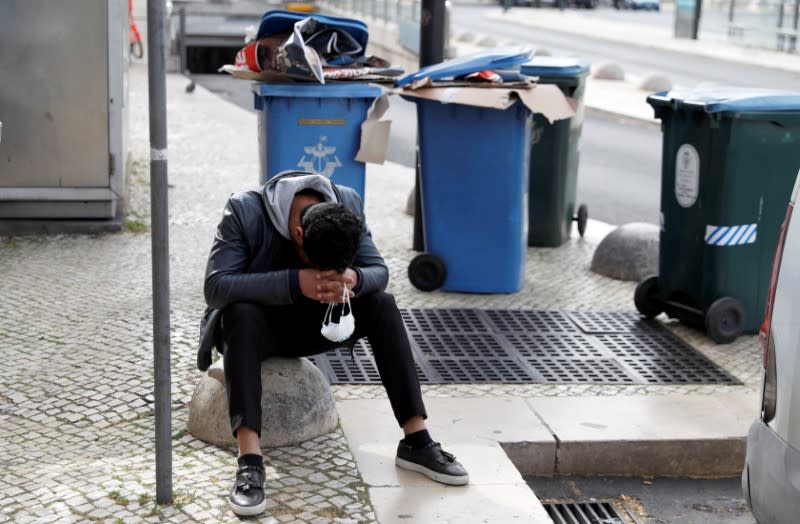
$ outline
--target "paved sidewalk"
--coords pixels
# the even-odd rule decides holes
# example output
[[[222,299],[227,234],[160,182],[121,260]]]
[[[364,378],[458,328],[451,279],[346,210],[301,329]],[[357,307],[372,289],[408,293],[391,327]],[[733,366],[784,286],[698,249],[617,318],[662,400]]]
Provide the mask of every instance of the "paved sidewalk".
[[[202,283],[205,261],[219,215],[230,192],[257,185],[258,161],[255,116],[198,87],[192,94],[185,93],[186,78],[168,76],[174,475],[175,504],[161,507],[154,505],[153,403],[148,164],[149,156],[146,67],[136,62],[130,72],[130,147],[132,159],[126,231],[119,234],[0,239],[1,340],[7,357],[0,383],[0,522],[235,522],[226,502],[235,463],[233,452],[200,442],[185,432],[188,404],[200,376],[194,365],[198,322],[203,309]],[[700,333],[672,323],[667,327],[742,381],[742,386],[495,385],[488,384],[424,386],[423,391],[431,412],[431,433],[467,463],[473,474],[469,488],[444,488],[394,469],[391,456],[400,431],[387,418],[388,403],[382,388],[374,386],[335,386],[342,426],[337,431],[304,444],[267,451],[269,507],[259,522],[468,522],[476,515],[488,522],[546,522],[538,502],[503,449],[508,443],[529,442],[555,450],[556,441],[583,443],[662,438],[698,442],[726,437],[741,439],[756,408],[760,355],[756,337],[743,337],[730,346],[716,346]],[[590,222],[588,239],[573,239],[560,248],[529,249],[523,291],[506,296],[419,292],[404,277],[411,257],[412,219],[403,212],[414,175],[406,168],[389,164],[368,167],[366,211],[375,239],[391,270],[390,287],[401,307],[533,308],[631,312],[634,285],[597,276],[588,270],[595,244],[606,230]],[[518,467],[539,459],[516,450]],[[595,417],[615,416],[616,424],[603,426]],[[363,430],[367,412],[374,427]]]

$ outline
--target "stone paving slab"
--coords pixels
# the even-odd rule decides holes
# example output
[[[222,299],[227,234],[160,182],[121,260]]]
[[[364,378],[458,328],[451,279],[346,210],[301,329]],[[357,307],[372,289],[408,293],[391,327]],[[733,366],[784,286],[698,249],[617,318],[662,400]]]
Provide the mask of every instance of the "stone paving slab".
[[[132,165],[126,211],[126,230],[118,234],[0,238],[0,295],[0,341],[7,357],[0,383],[0,522],[236,522],[225,501],[235,465],[233,452],[208,445],[185,433],[188,403],[201,374],[194,368],[198,321],[203,309],[202,284],[206,255],[228,194],[258,184],[256,117],[197,87],[192,95],[183,92],[187,81],[181,76],[168,76],[172,357],[172,417],[175,504],[158,508],[154,503],[153,388],[148,163],[149,157],[146,68],[135,62],[130,73],[130,145]],[[631,311],[634,285],[597,276],[588,271],[594,243],[576,238],[559,248],[529,249],[524,291],[506,296],[419,292],[405,278],[411,252],[412,219],[404,214],[405,200],[414,182],[409,170],[389,164],[368,169],[366,210],[377,244],[385,256],[392,275],[389,291],[395,294],[401,307],[469,307]],[[343,433],[339,430],[303,445],[270,450],[267,454],[270,507],[262,522],[376,522],[376,516]],[[701,333],[670,323],[667,327],[741,380],[745,386],[639,386],[501,385],[425,386],[426,397],[649,395],[712,395],[731,390],[757,391],[760,357],[756,337],[743,337],[730,346],[715,346]],[[381,387],[336,386],[337,399],[385,399]]]

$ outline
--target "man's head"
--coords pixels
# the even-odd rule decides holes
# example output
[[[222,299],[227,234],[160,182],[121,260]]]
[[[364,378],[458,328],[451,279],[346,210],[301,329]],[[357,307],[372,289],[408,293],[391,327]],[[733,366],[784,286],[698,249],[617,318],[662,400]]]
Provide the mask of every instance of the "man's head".
[[[304,263],[321,270],[333,269],[341,272],[351,265],[357,253],[363,230],[363,224],[360,217],[341,204],[330,202],[323,202],[320,194],[306,190],[297,193],[293,202],[290,223],[292,238]]]

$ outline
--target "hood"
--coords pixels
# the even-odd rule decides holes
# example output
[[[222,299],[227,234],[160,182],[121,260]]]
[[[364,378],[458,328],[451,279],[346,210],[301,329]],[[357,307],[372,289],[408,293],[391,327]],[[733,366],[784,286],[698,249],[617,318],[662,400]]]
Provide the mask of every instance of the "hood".
[[[305,189],[312,189],[322,194],[325,202],[340,202],[341,200],[338,192],[327,177],[302,171],[285,171],[271,178],[264,186],[263,197],[268,214],[273,224],[281,235],[290,241],[289,222],[290,209],[295,193]]]

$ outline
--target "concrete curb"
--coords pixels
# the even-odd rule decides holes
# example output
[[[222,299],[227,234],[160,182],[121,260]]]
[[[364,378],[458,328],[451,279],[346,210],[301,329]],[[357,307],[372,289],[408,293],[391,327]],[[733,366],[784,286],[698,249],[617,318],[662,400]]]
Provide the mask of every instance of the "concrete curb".
[[[523,476],[538,476],[549,477],[561,475],[606,476],[623,476],[711,478],[735,477],[740,475],[744,464],[746,445],[746,437],[686,440],[565,441],[551,442],[518,442],[501,444],[511,461]]]

